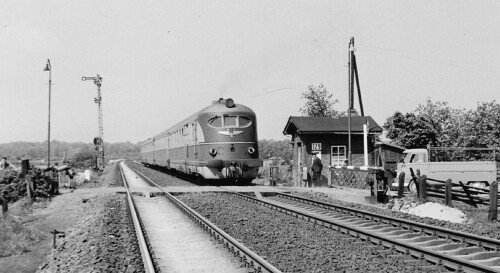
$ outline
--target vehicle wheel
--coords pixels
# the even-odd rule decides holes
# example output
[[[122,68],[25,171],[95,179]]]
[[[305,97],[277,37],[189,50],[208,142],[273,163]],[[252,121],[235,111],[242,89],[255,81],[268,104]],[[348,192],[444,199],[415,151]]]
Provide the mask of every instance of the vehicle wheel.
[[[417,193],[417,186],[415,182],[415,179],[413,179],[409,182],[408,186],[408,190],[412,193]]]

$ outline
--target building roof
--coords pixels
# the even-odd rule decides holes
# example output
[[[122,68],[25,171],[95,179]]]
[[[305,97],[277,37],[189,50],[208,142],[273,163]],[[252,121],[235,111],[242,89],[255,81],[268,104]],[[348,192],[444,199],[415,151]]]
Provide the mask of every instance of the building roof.
[[[306,117],[290,116],[283,132],[284,135],[290,135],[294,133],[348,133],[348,117],[333,118],[329,117]],[[355,116],[351,118],[351,133],[363,133],[363,125],[368,120],[368,129],[370,134],[381,133],[383,129],[369,116]]]
[[[381,146],[386,147],[393,147],[391,148],[399,150],[403,151],[407,149],[405,148],[392,143],[388,142],[381,141],[383,142],[377,142],[375,143],[375,147]]]

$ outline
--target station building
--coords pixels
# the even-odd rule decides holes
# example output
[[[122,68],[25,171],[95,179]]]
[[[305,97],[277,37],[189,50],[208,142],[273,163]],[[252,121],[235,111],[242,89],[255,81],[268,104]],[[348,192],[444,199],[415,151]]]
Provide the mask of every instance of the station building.
[[[302,171],[305,166],[309,172],[312,164],[312,156],[315,152],[321,159],[323,164],[322,179],[322,186],[328,186],[329,166],[339,165],[343,165],[348,156],[349,130],[349,122],[348,117],[333,118],[329,117],[310,117],[290,116],[282,134],[291,136],[291,144],[293,147],[293,164],[292,171],[295,184],[299,186],[306,174]],[[382,128],[369,116],[353,116],[351,119],[351,147],[352,161],[348,165],[360,166],[364,165],[364,150],[363,125],[367,123],[368,141],[367,145],[369,157],[368,162],[370,167],[375,164],[375,157],[374,153],[375,148],[376,136],[382,134]]]

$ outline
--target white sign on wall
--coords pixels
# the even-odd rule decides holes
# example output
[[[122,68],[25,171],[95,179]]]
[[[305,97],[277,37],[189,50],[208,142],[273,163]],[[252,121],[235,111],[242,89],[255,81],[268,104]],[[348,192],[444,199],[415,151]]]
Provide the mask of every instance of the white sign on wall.
[[[312,151],[319,151],[323,150],[321,148],[321,143],[312,143]]]

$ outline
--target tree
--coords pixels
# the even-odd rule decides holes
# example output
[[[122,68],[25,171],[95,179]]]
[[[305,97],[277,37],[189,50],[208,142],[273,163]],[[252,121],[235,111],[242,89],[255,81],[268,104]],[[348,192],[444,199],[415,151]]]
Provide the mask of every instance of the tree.
[[[383,126],[387,133],[387,137],[393,140],[395,144],[409,149],[412,148],[423,148],[430,144],[434,146],[436,145],[436,130],[431,126],[429,121],[424,116],[418,116],[413,113],[408,113],[404,115],[397,111],[393,116],[389,117]]]
[[[301,113],[305,116],[312,117],[338,117],[342,115],[342,113],[334,109],[334,104],[340,102],[336,99],[332,100],[333,95],[329,93],[322,83],[316,87],[312,85],[308,86],[308,91],[302,93],[302,98],[306,99],[305,105],[300,109]]]
[[[275,140],[259,140],[259,153],[260,157],[264,159],[268,159],[272,157],[279,157],[283,158],[288,163],[292,158],[292,151],[291,146],[289,140],[283,140],[279,141]]]
[[[476,147],[500,147],[500,105],[494,101],[490,102],[486,102],[478,103],[476,110],[467,112],[464,119],[464,126],[462,126],[461,142],[463,143],[463,146]]]
[[[434,104],[428,97],[425,105],[421,104],[416,108],[415,112],[416,116],[425,118],[431,128],[435,131],[436,137],[436,141],[435,145],[438,146],[455,147],[461,145],[460,137],[466,115],[466,109],[455,109],[450,107],[447,102],[436,101]]]
[[[494,101],[478,103],[476,110],[457,109],[449,107],[447,102],[433,102],[428,98],[425,104],[419,105],[413,113],[408,113],[404,115],[399,112],[388,118],[384,126],[387,131],[387,137],[393,140],[397,144],[407,148],[421,148],[428,144],[433,146],[456,147],[496,147],[500,146],[500,105]]]

